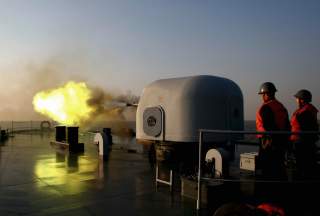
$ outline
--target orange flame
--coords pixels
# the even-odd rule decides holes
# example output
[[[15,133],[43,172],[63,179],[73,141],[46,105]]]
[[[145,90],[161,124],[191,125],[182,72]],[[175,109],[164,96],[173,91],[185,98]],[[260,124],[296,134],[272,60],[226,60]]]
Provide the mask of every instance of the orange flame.
[[[59,88],[40,92],[35,95],[33,99],[33,105],[35,110],[40,113],[62,124],[67,125],[77,125],[89,119],[91,114],[95,111],[95,108],[88,105],[88,101],[91,97],[92,94],[90,90],[84,82],[78,83],[71,81]]]

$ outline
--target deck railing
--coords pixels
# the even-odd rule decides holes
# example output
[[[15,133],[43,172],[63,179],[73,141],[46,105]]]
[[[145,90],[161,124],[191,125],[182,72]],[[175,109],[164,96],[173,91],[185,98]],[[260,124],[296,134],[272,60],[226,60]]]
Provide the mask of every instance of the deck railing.
[[[0,125],[1,130],[6,130],[7,133],[11,134],[19,132],[29,131],[33,131],[47,129],[53,128],[56,124],[55,122],[51,121],[5,121],[7,122],[2,122]]]
[[[250,131],[242,131],[222,130],[218,130],[200,129],[199,132],[199,149],[198,170],[198,175],[197,196],[197,210],[201,209],[200,208],[201,202],[201,182],[204,180],[208,180],[208,178],[203,178],[202,175],[202,166],[201,168],[202,162],[202,149],[204,142],[204,135],[207,134],[212,134],[229,135],[230,140],[231,138],[230,134],[231,135],[316,135],[320,135],[320,131],[309,131],[299,132],[279,131],[270,131],[266,132]],[[226,179],[217,179],[223,181],[229,181]],[[261,180],[264,182],[271,182],[271,180],[265,180],[267,181]],[[234,181],[236,180],[231,180]],[[240,181],[242,180],[237,180]]]

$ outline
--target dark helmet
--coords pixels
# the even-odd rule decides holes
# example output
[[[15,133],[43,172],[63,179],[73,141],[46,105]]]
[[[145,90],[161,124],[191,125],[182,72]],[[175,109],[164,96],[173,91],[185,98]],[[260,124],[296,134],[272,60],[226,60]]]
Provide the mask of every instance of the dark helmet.
[[[259,90],[258,94],[271,93],[275,93],[277,90],[274,84],[270,82],[266,82],[264,83],[260,86],[260,90]]]
[[[305,89],[301,89],[303,90],[299,90],[294,96],[297,98],[304,100],[306,102],[311,102],[312,100],[312,96],[311,92]]]

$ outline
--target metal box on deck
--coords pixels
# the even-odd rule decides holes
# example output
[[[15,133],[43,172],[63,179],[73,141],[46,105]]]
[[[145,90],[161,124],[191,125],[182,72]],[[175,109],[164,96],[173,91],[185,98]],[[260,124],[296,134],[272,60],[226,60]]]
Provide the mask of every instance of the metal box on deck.
[[[248,153],[244,153],[240,154],[240,169],[245,170],[251,171],[255,171],[256,169],[256,164],[258,153],[256,152],[250,152]]]

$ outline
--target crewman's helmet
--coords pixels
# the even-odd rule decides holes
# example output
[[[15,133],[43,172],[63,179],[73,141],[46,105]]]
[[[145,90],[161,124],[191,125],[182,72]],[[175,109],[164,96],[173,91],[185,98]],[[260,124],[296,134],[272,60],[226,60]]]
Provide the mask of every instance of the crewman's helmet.
[[[312,96],[311,92],[305,89],[301,89],[303,90],[299,90],[294,96],[294,97],[304,100],[306,102],[311,102],[312,100]]]
[[[264,83],[260,86],[260,90],[259,90],[258,94],[271,93],[275,93],[277,90],[274,84],[270,82],[266,82]]]

